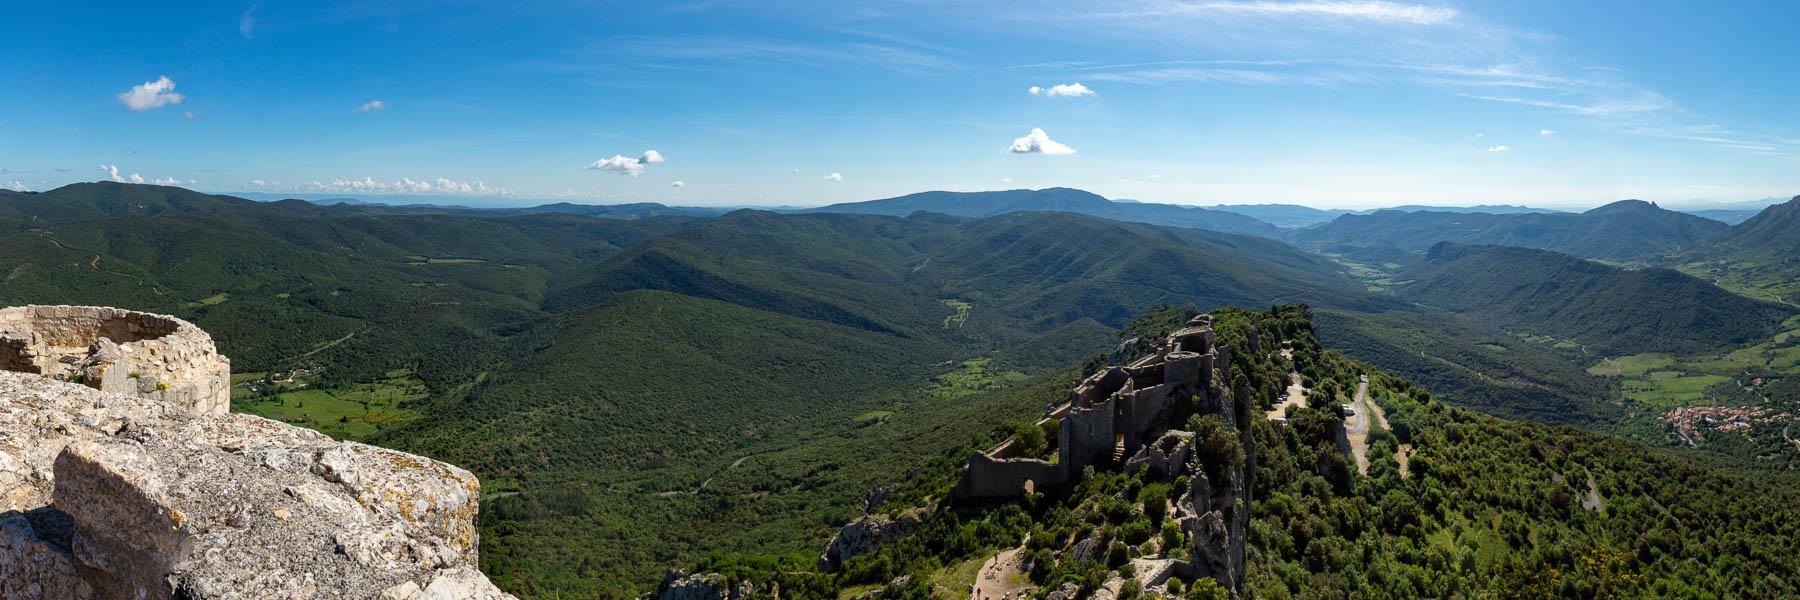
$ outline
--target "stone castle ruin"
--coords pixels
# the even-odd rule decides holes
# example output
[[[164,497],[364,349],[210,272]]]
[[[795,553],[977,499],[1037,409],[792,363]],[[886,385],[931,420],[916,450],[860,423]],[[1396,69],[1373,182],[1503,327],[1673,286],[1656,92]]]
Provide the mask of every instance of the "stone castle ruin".
[[[97,390],[162,401],[186,408],[192,414],[226,414],[230,406],[230,361],[218,353],[210,336],[191,323],[174,317],[106,307],[74,306],[22,306],[0,309],[0,369],[35,374],[77,382]]]
[[[0,600],[69,600],[378,598],[382,600],[512,600],[477,570],[479,482],[469,471],[431,459],[353,442],[338,442],[322,434],[260,417],[227,413],[229,364],[201,329],[174,317],[95,307],[28,306],[0,309],[0,459]]]
[[[1244,538],[1249,519],[1250,483],[1254,475],[1255,457],[1247,383],[1232,377],[1229,347],[1216,343],[1210,315],[1199,315],[1161,342],[1154,353],[1122,367],[1107,368],[1081,381],[1071,393],[1068,402],[1050,412],[1038,425],[1057,424],[1058,436],[1055,461],[1017,458],[1013,439],[970,457],[951,495],[953,505],[974,505],[1013,500],[1027,493],[1048,491],[1077,481],[1086,467],[1134,472],[1147,465],[1165,480],[1188,475],[1191,486],[1175,505],[1173,516],[1195,542],[1195,561],[1172,560],[1152,561],[1139,571],[1144,588],[1160,584],[1170,576],[1211,576],[1231,590],[1240,589],[1244,573]],[[1219,414],[1236,432],[1247,457],[1244,465],[1230,469],[1224,481],[1209,481],[1194,450],[1193,433],[1177,430],[1181,404],[1190,402],[1198,414]]]

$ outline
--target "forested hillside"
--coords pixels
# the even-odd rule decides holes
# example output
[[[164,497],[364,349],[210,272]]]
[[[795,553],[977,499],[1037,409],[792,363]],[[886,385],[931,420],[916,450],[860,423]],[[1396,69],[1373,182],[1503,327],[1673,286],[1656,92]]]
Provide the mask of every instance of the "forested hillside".
[[[886,476],[853,468],[841,458],[899,446],[893,465],[911,464],[947,447],[914,439],[946,427],[951,445],[977,432],[973,415],[1036,411],[1044,401],[1001,394],[1116,346],[1115,331],[1156,302],[1263,305],[1294,300],[1362,306],[1397,305],[1359,290],[1333,264],[1264,238],[1128,223],[1065,213],[1015,213],[985,221],[924,213],[907,217],[742,211],[711,219],[668,217],[622,220],[553,213],[515,215],[451,210],[381,213],[385,208],[254,202],[150,186],[98,184],[23,196],[17,212],[0,212],[21,226],[0,237],[0,302],[105,304],[174,313],[211,331],[239,375],[235,408],[450,460],[475,470],[496,496],[485,531],[490,563],[534,566],[508,572],[518,589],[575,592],[640,590],[657,581],[659,566],[716,549],[817,543],[804,534]],[[713,517],[718,504],[698,490],[732,489],[740,504],[702,538],[656,544]],[[611,541],[576,538],[578,549],[544,543],[569,528],[598,523]]]
[[[1800,196],[1790,201],[1769,206],[1754,216],[1714,236],[1711,244],[1686,252],[1674,253],[1659,262],[1709,280],[1746,295],[1789,303],[1800,301]]]
[[[1254,420],[1253,485],[1244,598],[1610,598],[1785,597],[1800,593],[1800,548],[1783,523],[1800,516],[1800,496],[1791,483],[1710,470],[1678,456],[1576,429],[1507,421],[1448,406],[1427,390],[1320,347],[1300,311],[1287,306],[1269,313],[1224,310],[1214,316],[1219,325],[1249,324],[1265,341],[1289,336],[1295,359],[1232,353],[1243,377],[1255,381],[1269,369],[1300,371],[1318,389],[1353,387],[1360,376],[1369,376],[1369,401],[1385,412],[1385,426],[1370,425],[1367,472],[1359,470],[1332,435],[1336,401],[1287,407],[1283,424],[1259,416]],[[1208,576],[1144,585],[1142,568],[1160,559],[1198,559],[1181,528],[1173,526],[1167,503],[1178,494],[1151,471],[1090,470],[1078,481],[1000,505],[956,508],[946,501],[959,466],[981,439],[943,455],[869,512],[924,520],[917,532],[849,561],[831,574],[814,571],[814,551],[785,554],[717,554],[685,566],[693,572],[716,574],[726,588],[780,589],[785,598],[833,598],[865,594],[872,598],[959,597],[971,588],[1027,595],[1226,598],[1228,592]],[[1233,459],[1229,447],[1196,452],[1202,466]],[[1185,318],[1183,311],[1158,311],[1166,317]]]
[[[1143,310],[1162,302],[1211,309],[1304,302],[1316,307],[1323,342],[1486,413],[1605,429],[1645,409],[1617,402],[1619,382],[1591,372],[1582,354],[1362,288],[1337,264],[1270,239],[1053,212],[1015,212],[979,219],[919,211],[906,216],[739,211],[715,217],[631,215],[629,220],[565,214],[248,201],[153,186],[85,184],[39,194],[10,194],[0,213],[0,303],[105,304],[176,314],[206,327],[234,363],[234,409],[449,460],[480,474],[490,495],[482,521],[485,567],[510,589],[534,597],[643,592],[659,582],[661,568],[721,551],[816,551],[832,529],[852,516],[860,498],[981,434],[1035,414],[1064,395],[1077,365],[1143,352]]]
[[[1586,258],[1629,259],[1694,248],[1706,243],[1726,228],[1726,224],[1685,213],[1666,210],[1646,202],[1627,199],[1581,213],[1517,213],[1513,214],[1380,211],[1367,215],[1344,215],[1325,225],[1295,232],[1289,238],[1305,248],[1322,248],[1366,246],[1391,246],[1420,253],[1440,242],[1514,246],[1545,249]]]
[[[1780,323],[1800,311],[1789,306],[1752,300],[1724,290],[1702,280],[1668,269],[1621,269],[1549,251],[1499,246],[1466,246],[1440,242],[1430,250],[1425,261],[1401,270],[1395,277],[1410,282],[1395,287],[1395,293],[1405,299],[1439,309],[1453,311],[1496,326],[1571,341],[1600,354],[1636,354],[1650,352],[1692,352],[1738,345],[1772,335]]]

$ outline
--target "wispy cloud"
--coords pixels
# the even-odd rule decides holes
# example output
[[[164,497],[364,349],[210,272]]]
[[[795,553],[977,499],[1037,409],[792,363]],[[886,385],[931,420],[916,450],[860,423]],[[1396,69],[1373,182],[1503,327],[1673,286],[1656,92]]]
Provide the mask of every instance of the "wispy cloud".
[[[1491,153],[1507,152],[1510,150],[1508,146],[1502,145],[1488,147],[1487,151]]]
[[[1074,155],[1077,151],[1071,147],[1053,140],[1040,128],[1034,128],[1026,136],[1015,139],[1008,150],[1013,153],[1029,153],[1053,155]]]
[[[575,74],[615,73],[633,69],[658,69],[719,70],[752,67],[865,67],[909,73],[937,72],[957,67],[936,47],[895,42],[890,35],[886,39],[850,33],[843,39],[813,43],[729,36],[628,36],[590,47],[571,60],[529,62],[516,66],[539,71]],[[634,85],[628,82],[611,82],[617,85]]]
[[[1378,0],[1344,1],[1321,0],[1317,1],[1235,1],[1201,2],[1166,1],[1143,4],[1136,8],[1109,13],[1105,16],[1149,17],[1241,15],[1267,17],[1302,17],[1352,19],[1414,25],[1441,25],[1457,19],[1458,12],[1451,8],[1392,2]]]
[[[391,182],[374,180],[371,176],[360,180],[337,179],[329,181],[311,181],[293,186],[286,191],[309,193],[405,194],[441,195],[506,196],[514,194],[510,188],[490,186],[481,181],[460,182],[442,178],[431,180],[414,180],[404,177]],[[267,183],[262,180],[254,180],[250,183],[257,188],[280,188],[280,183]]]
[[[1157,2],[1130,14],[1174,16],[1205,16],[1209,14],[1254,14],[1258,16],[1326,16],[1330,18],[1352,18],[1373,22],[1406,23],[1410,25],[1441,25],[1456,19],[1456,9],[1418,4],[1403,4],[1373,0],[1362,2],[1328,2],[1323,2]]]
[[[647,150],[642,156],[634,158],[616,154],[612,157],[598,160],[583,168],[590,170],[597,170],[614,172],[635,177],[641,175],[649,164],[655,164],[664,162],[664,158],[657,150]]]
[[[670,183],[668,187],[678,188],[682,188],[686,185],[684,181],[677,180]]]
[[[184,95],[172,92],[176,84],[166,76],[161,76],[156,80],[143,83],[117,95],[117,99],[131,111],[145,111],[171,104],[178,104],[186,100]]]
[[[1212,68],[1171,67],[1167,68],[1136,69],[1123,71],[1091,74],[1086,77],[1095,80],[1140,84],[1188,83],[1250,85],[1259,86],[1290,85],[1335,88],[1368,81],[1368,77],[1344,70],[1266,70],[1231,68]]]
[[[1035,86],[1028,88],[1028,92],[1032,95],[1050,97],[1077,97],[1095,95],[1093,91],[1079,82],[1067,84],[1059,84],[1047,88]]]
[[[364,113],[384,109],[386,106],[385,102],[378,100],[373,100],[368,102],[367,102],[354,109],[354,112]]]
[[[23,192],[31,191],[28,186],[18,180],[9,180],[2,187],[16,191]]]
[[[1551,136],[1556,134],[1556,131],[1549,129],[1539,129],[1539,135],[1546,137]]]
[[[243,13],[242,13],[238,22],[238,29],[241,36],[247,39],[254,38],[256,20],[254,14],[258,7],[254,5]]]
[[[843,177],[840,173],[834,172],[830,174],[823,177],[826,181],[839,182],[843,181]]]
[[[1749,134],[1710,124],[1681,127],[1634,126],[1621,129],[1623,133],[1666,139],[1702,143],[1761,155],[1790,157],[1800,155],[1800,140],[1767,135]]]
[[[1517,97],[1490,96],[1462,93],[1457,95],[1469,98],[1489,101],[1510,103],[1552,109],[1582,115],[1601,117],[1609,117],[1660,111],[1674,108],[1674,104],[1664,97],[1652,92],[1644,91],[1631,98],[1601,100],[1591,103],[1583,104]]]

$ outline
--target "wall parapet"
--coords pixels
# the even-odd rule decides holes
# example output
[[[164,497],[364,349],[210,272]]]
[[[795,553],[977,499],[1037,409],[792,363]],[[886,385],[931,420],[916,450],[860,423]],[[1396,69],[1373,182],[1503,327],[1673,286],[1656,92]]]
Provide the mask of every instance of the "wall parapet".
[[[55,305],[28,305],[0,309],[0,369],[34,374],[77,382],[98,390],[172,403],[194,414],[224,414],[230,410],[230,360],[219,354],[210,336],[194,324],[172,316],[107,307]]]

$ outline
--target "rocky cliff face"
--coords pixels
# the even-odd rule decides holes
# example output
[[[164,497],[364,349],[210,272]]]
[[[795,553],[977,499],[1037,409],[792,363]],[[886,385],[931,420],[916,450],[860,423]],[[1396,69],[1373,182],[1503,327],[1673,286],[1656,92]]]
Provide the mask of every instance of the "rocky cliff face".
[[[193,415],[186,406],[110,393],[30,374],[0,372],[0,598],[100,599],[128,598],[247,599],[257,598],[510,599],[477,571],[476,511],[480,486],[473,475],[455,466],[391,450],[334,440],[315,432],[248,415]]]
[[[817,561],[817,567],[820,572],[828,573],[836,571],[847,560],[873,552],[881,546],[911,535],[925,522],[919,515],[907,514],[895,519],[880,515],[873,515],[860,518],[846,525],[833,537]]]

